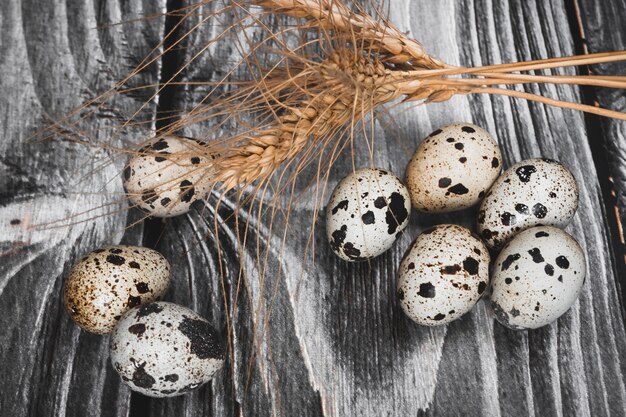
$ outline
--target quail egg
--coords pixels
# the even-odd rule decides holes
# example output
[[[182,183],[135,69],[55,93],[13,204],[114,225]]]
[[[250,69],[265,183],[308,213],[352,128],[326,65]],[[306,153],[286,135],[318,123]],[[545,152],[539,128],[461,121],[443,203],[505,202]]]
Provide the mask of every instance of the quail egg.
[[[326,212],[326,229],[331,248],[341,258],[348,261],[363,261],[376,257],[389,249],[408,224],[411,206],[408,191],[399,179],[391,173],[382,169],[365,168],[357,171],[344,178],[336,187],[329,201]]]
[[[500,247],[517,233],[531,227],[541,225],[550,225],[563,228],[570,222],[576,211],[578,204],[578,187],[575,179],[568,169],[558,162],[550,159],[530,159],[518,163],[509,168],[495,183],[481,204],[478,215],[478,231],[489,247],[496,248]]]
[[[425,231],[416,238],[401,261],[398,274],[397,293],[402,309],[412,320],[421,325],[434,326],[445,324],[457,319],[472,309],[481,297],[488,285],[490,256],[486,246],[469,230],[460,226],[448,224],[436,226]]]
[[[165,294],[170,281],[170,264],[158,251],[143,247],[118,245],[95,250],[85,256],[73,266],[65,283],[64,294],[64,305],[70,317],[82,328],[92,333],[105,334],[110,332],[124,313],[130,308],[153,301]]]
[[[165,136],[149,144],[127,162],[124,172],[124,185],[129,199],[133,205],[156,217],[171,217],[183,214],[189,211],[191,204],[196,200],[206,198],[212,186],[213,172],[212,161],[216,156],[207,157],[207,149],[194,140],[173,136]]]
[[[437,213],[449,212],[463,209],[476,205],[489,189],[500,173],[502,162],[501,154],[498,145],[487,131],[475,125],[464,123],[450,125],[437,130],[421,142],[406,168],[406,183],[409,190],[413,207],[421,211]]]
[[[502,324],[513,329],[533,329],[550,324],[566,312],[579,297],[586,275],[586,263],[583,251],[574,238],[561,229],[550,226],[541,226],[528,229],[515,236],[503,249],[496,260],[492,277],[491,304],[497,320]]]
[[[112,365],[124,382],[133,390],[152,397],[169,397],[183,394],[211,380],[223,365],[225,354],[225,348],[217,332],[209,322],[190,309],[169,302],[153,302],[128,311],[112,332],[109,346]]]

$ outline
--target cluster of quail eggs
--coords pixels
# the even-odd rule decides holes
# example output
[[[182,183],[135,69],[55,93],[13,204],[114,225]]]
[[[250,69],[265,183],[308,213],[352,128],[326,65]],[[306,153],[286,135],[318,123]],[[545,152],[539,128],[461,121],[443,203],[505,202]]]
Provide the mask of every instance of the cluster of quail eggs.
[[[167,302],[159,301],[165,294],[169,286],[171,269],[167,260],[158,252],[149,248],[136,246],[115,245],[95,250],[87,254],[73,266],[64,284],[64,305],[69,316],[84,330],[101,335],[110,334],[109,350],[112,364],[124,383],[134,390],[153,397],[168,397],[183,394],[211,380],[223,364],[225,356],[224,345],[219,334],[208,321],[186,307]]]
[[[435,131],[422,142],[408,164],[404,182],[388,170],[372,168],[357,170],[339,182],[330,199],[326,214],[327,237],[333,251],[345,261],[367,261],[389,250],[408,225],[412,208],[422,212],[443,213],[466,209],[479,203],[476,235],[466,228],[452,224],[439,225],[422,232],[406,251],[398,270],[397,295],[403,311],[418,324],[433,326],[448,323],[466,314],[487,293],[496,320],[512,329],[536,328],[551,323],[567,311],[578,297],[585,279],[586,265],[583,251],[574,238],[562,230],[572,219],[578,205],[578,189],[574,177],[561,163],[547,159],[532,159],[520,162],[501,174],[502,158],[497,144],[485,129],[469,124],[454,124]],[[131,389],[152,397],[168,397],[183,394],[211,380],[223,365],[226,350],[219,333],[207,320],[188,308],[161,300],[168,289],[171,272],[170,264],[159,252],[145,247],[117,245],[94,250],[74,265],[64,285],[64,305],[70,317],[84,330],[101,335],[110,334],[109,350],[112,366]],[[186,213],[195,201],[206,198],[210,192],[213,172],[210,159],[195,140],[166,135],[154,140],[129,160],[124,171],[124,185],[131,203],[153,217],[169,217]],[[490,253],[498,253],[492,265]]]
[[[519,162],[501,174],[502,158],[498,145],[487,131],[475,125],[463,123],[450,125],[437,130],[422,141],[408,164],[404,182],[388,170],[367,168],[355,171],[339,182],[332,194],[326,212],[326,231],[330,246],[339,257],[348,261],[365,261],[380,255],[391,247],[409,223],[411,208],[427,213],[445,213],[465,209],[479,204],[476,233],[455,224],[438,225],[422,232],[408,248],[398,268],[397,295],[402,309],[417,324],[432,326],[446,324],[468,313],[483,296],[488,296],[495,320],[512,329],[533,329],[549,324],[565,313],[577,299],[585,279],[586,265],[584,252],[574,238],[563,230],[574,216],[578,203],[578,188],[575,178],[565,166],[551,159],[531,159]],[[497,255],[492,265],[491,254]]]
[[[219,332],[205,319],[190,309],[173,303],[160,301],[167,291],[171,278],[171,267],[163,255],[153,249],[137,246],[116,245],[95,250],[87,254],[74,265],[65,281],[63,298],[65,309],[73,321],[86,331],[102,335],[110,334],[109,347],[111,363],[123,382],[133,390],[152,397],[169,397],[183,394],[211,380],[221,368],[225,359],[225,347]],[[124,170],[124,186],[131,204],[154,217],[171,217],[187,213],[194,202],[207,197],[212,181],[213,170],[211,161],[201,143],[191,139],[169,135],[151,141],[130,158]]]

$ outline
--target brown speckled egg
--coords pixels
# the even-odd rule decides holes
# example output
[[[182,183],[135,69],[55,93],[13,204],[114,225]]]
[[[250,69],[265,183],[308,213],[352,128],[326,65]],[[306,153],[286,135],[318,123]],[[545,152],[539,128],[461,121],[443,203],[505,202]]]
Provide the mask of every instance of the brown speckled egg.
[[[225,351],[224,345],[218,333],[209,322],[190,309],[169,302],[154,302],[130,310],[120,321],[112,333],[109,346],[112,365],[125,383],[133,390],[152,397],[170,397],[183,394],[196,388],[212,379],[224,363]]]
[[[173,136],[167,136],[154,141],[141,150],[139,155],[132,157],[128,162],[124,172],[124,185],[129,199],[133,205],[156,217],[171,217],[183,214],[189,211],[192,203],[199,199],[206,198],[212,186],[213,174],[212,160],[215,156],[208,158],[206,154],[206,148],[194,140]]]
[[[486,130],[471,124],[464,123],[450,125],[437,130],[422,141],[406,168],[406,183],[410,193],[412,206],[421,211],[437,213],[449,212],[463,209],[476,205],[489,189],[500,173],[502,162],[501,155],[498,145]]]
[[[550,225],[563,228],[569,223],[576,211],[578,204],[578,187],[575,179],[568,169],[558,162],[550,159],[529,159],[515,164],[499,177],[481,204],[478,214],[478,232],[489,247],[497,248],[504,244],[516,234],[528,228],[540,225]]]
[[[398,274],[397,293],[402,309],[412,320],[421,325],[434,326],[448,323],[460,317],[472,309],[485,291],[489,282],[489,269],[490,257],[486,246],[466,228],[449,224],[436,226],[423,232],[414,241],[401,262]]]
[[[82,328],[92,333],[103,334],[110,333],[123,314],[130,308],[153,301],[162,296],[168,288],[170,277],[170,264],[158,251],[143,247],[117,245],[95,250],[82,258],[72,269],[65,283],[64,294],[64,305],[71,318]]]

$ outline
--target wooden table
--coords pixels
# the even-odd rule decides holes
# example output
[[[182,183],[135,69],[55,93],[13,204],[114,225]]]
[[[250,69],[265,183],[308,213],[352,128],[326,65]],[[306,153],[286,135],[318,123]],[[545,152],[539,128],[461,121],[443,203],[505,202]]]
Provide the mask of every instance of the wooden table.
[[[375,165],[401,173],[419,141],[437,127],[456,121],[473,121],[497,136],[507,166],[525,158],[543,156],[557,159],[569,166],[581,185],[580,209],[568,229],[579,241],[588,255],[589,276],[577,304],[555,324],[533,331],[511,331],[495,323],[482,301],[473,312],[443,328],[424,328],[411,323],[400,311],[394,294],[396,269],[406,247],[419,231],[432,224],[453,222],[472,227],[474,212],[437,216],[413,214],[410,227],[393,249],[369,264],[347,264],[332,255],[323,237],[323,218],[316,225],[315,265],[301,265],[313,206],[310,196],[294,205],[289,242],[278,265],[261,283],[252,272],[235,311],[225,312],[224,294],[231,307],[236,293],[239,258],[234,248],[233,221],[220,232],[226,278],[222,287],[212,227],[214,216],[229,217],[228,203],[220,211],[196,209],[187,215],[164,222],[150,221],[126,229],[139,215],[123,210],[98,218],[122,187],[119,173],[124,161],[117,154],[69,141],[29,142],[30,135],[120,79],[146,55],[177,22],[178,17],[143,19],[119,26],[113,24],[185,5],[182,0],[5,0],[0,8],[0,250],[0,415],[5,416],[201,416],[322,416],[461,416],[601,416],[626,414],[626,342],[622,291],[626,278],[622,224],[626,210],[626,124],[502,97],[459,97],[445,103],[411,108],[377,120]],[[60,301],[63,279],[72,263],[91,249],[119,241],[156,247],[173,263],[174,283],[166,298],[195,309],[221,329],[232,323],[234,356],[213,382],[188,395],[171,399],[146,399],[123,386],[108,361],[107,338],[86,333],[69,321]],[[391,0],[388,5],[391,20],[425,44],[428,51],[452,64],[477,65],[624,49],[626,45],[626,0]],[[543,86],[530,89],[563,99],[626,110],[626,93],[619,91]],[[216,34],[208,25],[187,42],[141,74],[137,83],[149,84],[172,75],[200,41]],[[154,118],[155,112],[188,109],[207,90],[189,86],[170,88],[145,107],[144,120]],[[90,120],[92,130],[109,127],[156,92],[154,88],[120,96]],[[185,81],[216,79],[227,65],[232,45],[223,44],[179,76]],[[69,226],[33,230],[27,226],[70,217],[88,220]],[[330,186],[352,169],[347,153],[333,169]],[[626,65],[600,65],[591,69],[598,74],[626,74]],[[354,155],[358,164],[368,164],[368,154],[362,148]],[[119,146],[132,140],[132,131],[112,141]],[[185,134],[201,136],[201,129],[190,127]],[[86,218],[76,214],[93,208]],[[261,226],[261,239],[270,238]]]

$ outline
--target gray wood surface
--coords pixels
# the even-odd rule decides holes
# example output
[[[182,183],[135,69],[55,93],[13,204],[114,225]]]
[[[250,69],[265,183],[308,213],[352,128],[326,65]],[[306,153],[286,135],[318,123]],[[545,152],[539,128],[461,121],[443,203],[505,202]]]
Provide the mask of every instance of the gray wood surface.
[[[551,326],[528,332],[511,331],[495,323],[482,301],[473,312],[446,327],[432,329],[415,325],[401,313],[395,298],[395,272],[404,250],[419,231],[434,223],[451,222],[473,227],[474,211],[451,215],[413,215],[411,225],[392,250],[368,264],[348,264],[333,256],[325,240],[323,219],[318,220],[313,262],[302,263],[314,207],[311,197],[295,203],[287,247],[280,251],[281,228],[268,232],[267,219],[242,210],[239,219],[253,221],[252,240],[272,241],[269,271],[260,282],[252,243],[242,255],[236,247],[236,226],[231,216],[235,200],[227,200],[216,213],[212,205],[166,222],[152,221],[126,229],[138,216],[125,211],[120,174],[123,159],[118,154],[68,141],[31,142],[29,135],[120,80],[155,47],[175,21],[157,18],[121,25],[111,25],[186,3],[160,0],[6,0],[0,10],[0,251],[0,415],[211,416],[345,416],[458,416],[589,416],[624,415],[626,408],[626,341],[621,288],[624,278],[624,249],[618,226],[626,208],[626,124],[505,98],[481,96],[456,98],[446,103],[410,108],[376,120],[377,145],[374,164],[401,173],[420,140],[437,127],[451,122],[472,121],[488,129],[499,140],[507,166],[525,158],[543,156],[560,160],[570,167],[581,187],[580,209],[568,229],[579,241],[588,255],[589,276],[580,298],[571,311]],[[83,333],[69,320],[60,303],[61,285],[71,263],[91,249],[119,241],[156,247],[173,263],[174,283],[166,298],[193,308],[225,332],[230,325],[233,355],[215,381],[184,397],[154,400],[132,394],[119,380],[108,362],[107,338]],[[590,52],[625,48],[625,0],[532,1],[512,0],[396,0],[389,2],[390,19],[425,44],[428,51],[452,64],[477,65],[574,54],[583,48],[580,25]],[[110,142],[110,129],[152,97],[155,88],[119,96],[70,133],[71,137]],[[219,29],[206,23],[178,50],[148,68],[135,83],[153,85],[190,57]],[[238,53],[235,45],[226,43],[212,48],[179,76],[186,81],[218,79]],[[206,93],[206,86],[181,86],[148,103],[141,117],[149,123],[159,111],[191,109]],[[597,101],[610,108],[626,110],[625,93],[544,86],[529,89],[567,100]],[[329,188],[353,168],[346,153],[333,168]],[[113,140],[117,146],[128,146],[142,136],[139,129],[129,128]],[[626,74],[624,65],[593,68],[594,72]],[[358,165],[370,164],[366,150],[360,147],[354,157]],[[212,230],[215,217],[226,222],[218,237]],[[249,272],[245,284],[239,276],[240,258]],[[187,135],[202,136],[203,125],[188,128]],[[218,239],[223,260],[224,282],[219,274]],[[32,230],[27,225],[49,223],[53,225]],[[196,16],[183,23],[188,28],[201,18]],[[90,220],[67,225],[65,218]]]

